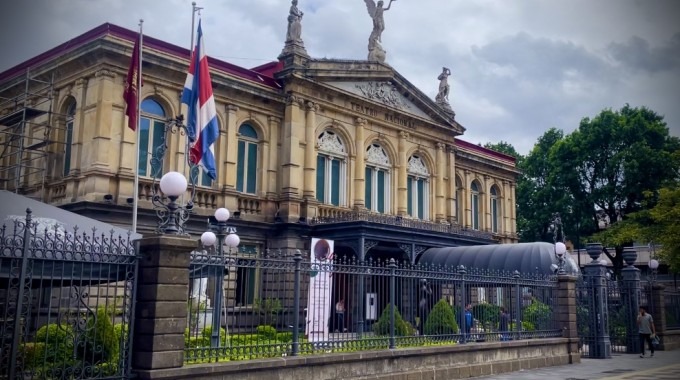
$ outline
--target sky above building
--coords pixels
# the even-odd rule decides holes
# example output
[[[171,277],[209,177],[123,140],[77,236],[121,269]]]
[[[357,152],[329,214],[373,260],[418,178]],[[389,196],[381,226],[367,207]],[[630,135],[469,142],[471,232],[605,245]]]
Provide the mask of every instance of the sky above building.
[[[387,51],[387,63],[433,99],[436,94],[439,74],[444,66],[452,70],[450,101],[459,122],[467,128],[464,139],[473,143],[509,141],[522,153],[528,153],[538,137],[551,126],[572,132],[583,117],[592,117],[605,108],[620,109],[623,105],[646,106],[664,116],[672,135],[680,135],[680,10],[680,0],[397,0],[385,14],[385,27],[381,43]],[[144,19],[144,34],[188,48],[191,37],[191,0],[22,0],[3,5],[0,14],[3,31],[0,35],[0,72],[106,22],[136,30],[140,18]],[[253,67],[276,59],[283,48],[290,0],[195,0],[200,8],[207,54],[244,67]],[[308,53],[315,58],[366,59],[368,37],[373,26],[363,0],[299,0],[299,8],[304,12],[302,34]]]

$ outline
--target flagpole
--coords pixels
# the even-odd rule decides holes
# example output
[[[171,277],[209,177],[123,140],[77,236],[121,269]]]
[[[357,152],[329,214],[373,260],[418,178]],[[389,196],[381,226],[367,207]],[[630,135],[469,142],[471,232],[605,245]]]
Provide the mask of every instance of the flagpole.
[[[192,59],[194,50],[194,44],[195,16],[198,11],[200,16],[200,10],[204,8],[200,7],[196,7],[196,2],[192,2],[192,13],[191,36],[191,41],[189,50],[190,54],[189,58]],[[184,154],[183,167],[182,173],[186,176],[187,166],[187,161],[189,158],[189,145],[190,143],[188,137],[186,139]],[[184,194],[181,195],[181,200],[183,203]],[[193,174],[189,171],[189,178]],[[197,178],[197,182],[201,179]],[[191,183],[191,177],[190,180]]]
[[[135,131],[136,137],[136,155],[134,171],[134,178],[133,215],[132,228],[133,234],[137,232],[138,205],[139,191],[139,174],[140,152],[140,121],[141,99],[142,75],[142,62],[143,40],[143,19],[139,19],[139,46],[138,65],[137,88],[137,110],[136,117],[137,123]]]

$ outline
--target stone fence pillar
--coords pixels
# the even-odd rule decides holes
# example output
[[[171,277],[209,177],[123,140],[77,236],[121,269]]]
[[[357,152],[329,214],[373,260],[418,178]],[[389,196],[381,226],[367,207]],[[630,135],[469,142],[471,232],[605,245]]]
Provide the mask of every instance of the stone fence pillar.
[[[657,349],[660,350],[664,350],[664,336],[666,332],[666,321],[665,300],[664,296],[665,286],[661,284],[654,283],[645,287],[645,291],[647,292],[647,305],[649,312],[652,316],[656,332],[660,339],[660,344]]]
[[[189,238],[171,235],[161,235],[140,239],[140,256],[136,294],[137,300],[134,319],[133,368],[136,372],[161,369],[178,368],[183,367],[184,355],[184,332],[187,325],[187,308],[189,285],[190,252],[196,248],[197,242]]]
[[[626,316],[627,353],[637,353],[639,349],[639,329],[637,325],[637,318],[641,295],[640,284],[640,270],[635,267],[634,264],[637,258],[637,254],[633,248],[625,247],[623,254],[623,258],[627,266],[621,270],[623,285],[621,290],[621,294],[623,302],[623,306]]]
[[[569,275],[558,275],[558,285],[557,296],[558,300],[557,307],[557,312],[558,326],[562,329],[564,337],[569,339],[568,347],[569,357],[569,364],[580,363],[579,343],[579,339],[577,327],[576,287],[577,277]]]

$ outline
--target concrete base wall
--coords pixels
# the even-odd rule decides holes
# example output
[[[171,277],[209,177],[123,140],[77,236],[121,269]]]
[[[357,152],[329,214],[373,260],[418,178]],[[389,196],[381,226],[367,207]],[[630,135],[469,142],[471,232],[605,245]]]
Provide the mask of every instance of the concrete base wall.
[[[370,379],[395,380],[456,379],[487,375],[580,362],[580,354],[568,352],[568,339],[561,338],[502,342],[465,344],[443,347],[434,347],[362,352],[343,354],[315,355],[235,362],[194,365],[172,370],[138,371],[139,379],[177,379],[208,380],[219,379],[242,380],[296,380],[309,379],[320,380],[341,379],[366,380]]]
[[[666,330],[663,335],[660,335],[661,339],[661,345],[659,348],[659,350],[669,351],[672,350],[680,349],[680,330]]]

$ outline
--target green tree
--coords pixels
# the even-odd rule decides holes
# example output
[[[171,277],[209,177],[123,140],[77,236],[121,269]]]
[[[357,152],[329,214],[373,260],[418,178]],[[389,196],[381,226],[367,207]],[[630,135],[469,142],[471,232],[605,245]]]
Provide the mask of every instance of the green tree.
[[[555,144],[550,153],[550,160],[553,166],[554,183],[558,189],[565,189],[571,201],[568,214],[583,224],[580,232],[597,232],[601,224],[612,225],[625,220],[632,214],[653,203],[645,202],[645,192],[656,194],[662,186],[677,180],[677,152],[680,147],[680,139],[671,136],[662,116],[644,107],[633,108],[626,104],[620,111],[604,110],[592,119],[584,117],[577,130]],[[623,247],[634,242],[629,239],[620,239],[615,246],[615,252],[604,251],[619,272],[623,265],[622,254]]]

